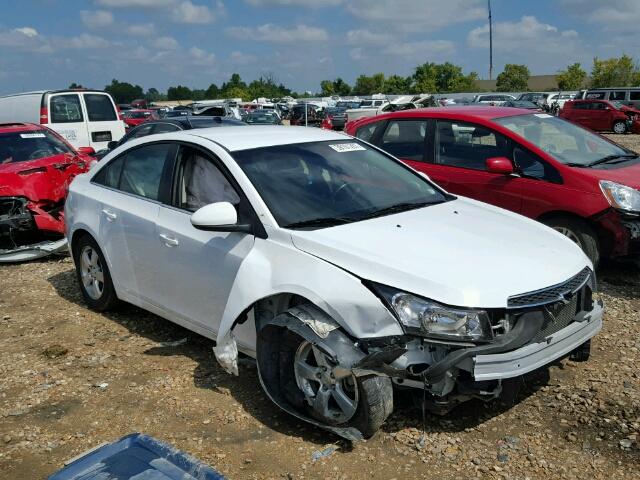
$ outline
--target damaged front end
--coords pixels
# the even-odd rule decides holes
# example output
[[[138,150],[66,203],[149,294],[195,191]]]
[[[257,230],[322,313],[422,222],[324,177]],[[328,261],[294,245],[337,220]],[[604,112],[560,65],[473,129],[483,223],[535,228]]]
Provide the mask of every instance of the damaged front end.
[[[432,335],[409,328],[407,319],[398,318],[405,330],[405,335],[362,339],[352,338],[321,310],[309,304],[300,305],[272,318],[256,318],[258,331],[257,356],[260,381],[271,400],[290,414],[353,441],[369,436],[370,432],[359,430],[354,409],[350,418],[350,404],[362,402],[362,392],[350,395],[344,379],[361,388],[365,379],[373,377],[384,379],[397,388],[413,388],[422,390],[425,408],[443,415],[462,402],[474,398],[485,400],[495,399],[502,394],[505,381],[519,377],[568,355],[577,360],[588,359],[589,341],[601,328],[603,308],[601,302],[592,299],[596,281],[592,271],[586,268],[565,283],[538,291],[511,297],[507,308],[487,311],[487,329],[479,333],[467,317],[466,339],[458,341],[448,339],[444,329],[437,330],[430,324]],[[317,358],[310,365],[300,356],[306,349]],[[389,403],[382,409],[389,414],[393,407],[391,393],[385,392]],[[380,288],[373,287],[385,302],[387,298]],[[458,324],[447,327],[460,329],[464,320],[459,319]],[[321,405],[321,395],[327,395],[328,401]],[[389,309],[397,313],[394,305],[388,304]]]

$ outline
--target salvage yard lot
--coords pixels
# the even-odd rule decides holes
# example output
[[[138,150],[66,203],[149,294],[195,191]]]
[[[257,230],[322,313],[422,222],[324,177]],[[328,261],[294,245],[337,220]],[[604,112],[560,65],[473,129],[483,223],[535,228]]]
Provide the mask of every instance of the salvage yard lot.
[[[253,362],[241,361],[239,378],[227,375],[215,362],[210,341],[133,306],[124,306],[112,313],[100,314],[88,310],[82,301],[70,258],[54,258],[27,264],[2,266],[0,273],[0,479],[42,478],[61,467],[64,461],[103,442],[109,442],[137,430],[169,442],[213,466],[232,479],[371,478],[637,478],[640,449],[640,268],[632,264],[606,263],[599,273],[600,291],[606,307],[603,331],[594,339],[589,363],[558,362],[549,369],[549,378],[542,372],[526,380],[514,405],[469,403],[442,417],[427,415],[425,445],[418,448],[423,423],[421,412],[407,396],[397,396],[395,412],[373,439],[352,446],[339,438],[294,420],[270,402],[260,387]],[[313,453],[333,444],[339,449],[326,457],[312,462]],[[616,136],[616,140],[640,151],[638,136]]]

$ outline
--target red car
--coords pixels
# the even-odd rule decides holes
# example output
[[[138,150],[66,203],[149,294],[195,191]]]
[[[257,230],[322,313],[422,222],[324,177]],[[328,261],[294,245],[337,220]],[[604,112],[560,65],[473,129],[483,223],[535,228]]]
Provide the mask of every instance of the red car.
[[[160,119],[155,110],[132,109],[127,111],[122,112],[123,118],[127,128],[135,127],[149,120],[155,120]]]
[[[637,154],[579,126],[550,115],[517,108],[477,106],[422,109],[398,112],[363,119],[347,124],[346,132],[369,142],[403,160],[412,167],[424,173],[448,191],[495,205],[543,222],[575,241],[596,264],[601,256],[621,256],[640,252],[640,159]]]
[[[632,107],[625,106],[621,102],[590,99],[583,100],[567,101],[560,112],[559,116],[566,119],[595,131],[612,131],[616,133],[621,134],[628,132],[636,133],[640,133],[640,111]]]
[[[0,124],[0,262],[13,262],[37,258],[66,248],[64,236],[64,204],[69,184],[76,175],[87,172],[94,159],[88,155],[94,152],[92,147],[84,147],[77,151],[55,132],[41,125],[22,123]]]

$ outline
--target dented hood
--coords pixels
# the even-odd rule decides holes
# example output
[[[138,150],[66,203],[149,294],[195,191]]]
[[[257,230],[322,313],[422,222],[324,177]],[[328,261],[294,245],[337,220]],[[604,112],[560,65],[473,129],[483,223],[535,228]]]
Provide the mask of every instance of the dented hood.
[[[312,231],[292,231],[292,241],[297,248],[325,260],[362,278],[414,293],[449,305],[488,308],[505,308],[509,296],[532,291],[563,282],[579,272],[590,263],[579,247],[563,236],[549,228],[519,215],[472,200],[460,198],[454,201],[388,216]]]
[[[75,176],[88,170],[88,163],[71,154],[62,154],[42,159],[10,163],[0,165],[0,197],[13,196],[25,197],[34,202],[45,200],[56,202],[64,199],[70,183]]]

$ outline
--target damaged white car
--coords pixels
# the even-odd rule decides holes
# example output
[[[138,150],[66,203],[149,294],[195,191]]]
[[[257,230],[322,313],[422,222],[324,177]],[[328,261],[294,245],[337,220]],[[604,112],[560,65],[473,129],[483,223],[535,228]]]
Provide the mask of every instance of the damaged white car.
[[[551,229],[524,217],[472,200],[450,195],[421,175],[375,147],[340,133],[301,127],[260,127],[252,128],[202,129],[151,136],[129,142],[107,155],[94,170],[73,180],[65,207],[68,237],[83,295],[90,307],[105,311],[120,300],[130,302],[215,340],[217,359],[227,371],[237,374],[238,350],[256,358],[262,387],[278,406],[297,417],[351,439],[372,436],[393,410],[393,387],[424,389],[429,406],[443,410],[469,398],[491,399],[500,395],[504,379],[515,378],[570,354],[577,359],[587,359],[590,339],[601,329],[603,305],[593,297],[595,278],[590,261],[573,242]]]

